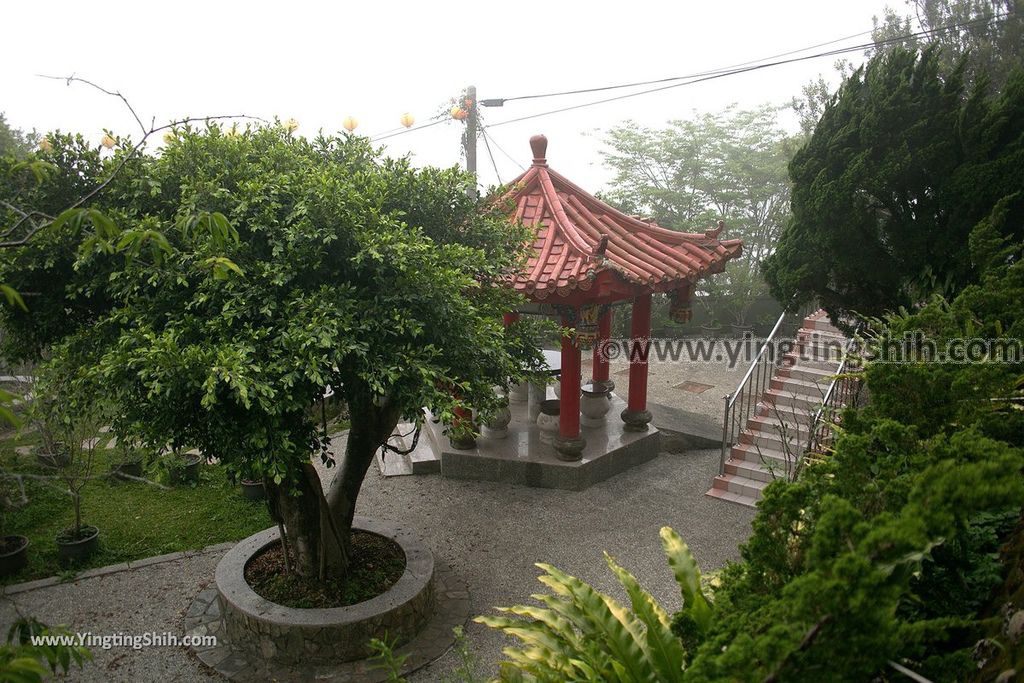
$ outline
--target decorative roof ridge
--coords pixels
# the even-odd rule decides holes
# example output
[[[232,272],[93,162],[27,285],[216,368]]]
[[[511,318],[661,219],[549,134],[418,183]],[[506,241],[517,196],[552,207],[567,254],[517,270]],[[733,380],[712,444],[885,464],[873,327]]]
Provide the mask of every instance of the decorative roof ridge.
[[[603,202],[556,171],[545,167],[544,171],[573,192],[590,205],[600,207],[601,212],[606,213],[634,227],[647,232],[653,236],[668,242],[677,244],[684,241],[698,244],[702,246],[708,246],[708,240],[717,240],[717,237],[724,225],[724,221],[719,221],[719,226],[715,229],[709,230],[704,233],[693,233],[678,231],[662,227],[653,222],[647,222],[626,214],[612,206]]]

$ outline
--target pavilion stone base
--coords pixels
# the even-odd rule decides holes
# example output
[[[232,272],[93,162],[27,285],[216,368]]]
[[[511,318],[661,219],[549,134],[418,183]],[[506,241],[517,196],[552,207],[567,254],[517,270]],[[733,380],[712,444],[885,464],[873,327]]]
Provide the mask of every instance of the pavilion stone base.
[[[451,478],[510,482],[534,487],[581,490],[656,457],[660,450],[660,432],[652,425],[647,432],[628,432],[618,416],[626,406],[625,402],[613,395],[611,408],[603,425],[581,427],[581,436],[586,442],[580,461],[567,462],[559,459],[552,444],[542,441],[537,425],[528,421],[528,405],[511,403],[512,420],[505,438],[492,440],[484,436],[478,437],[476,447],[469,450],[454,450],[443,432],[444,426],[428,418],[421,442],[426,438],[440,463],[441,475]]]

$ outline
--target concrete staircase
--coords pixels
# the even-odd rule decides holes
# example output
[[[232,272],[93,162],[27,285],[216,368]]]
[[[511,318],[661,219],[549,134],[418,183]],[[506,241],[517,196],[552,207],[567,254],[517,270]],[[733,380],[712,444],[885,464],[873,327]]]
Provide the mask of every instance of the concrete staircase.
[[[847,339],[830,322],[826,312],[819,310],[804,319],[794,341],[791,351],[783,356],[783,362],[775,369],[768,386],[761,395],[754,410],[729,451],[724,473],[716,476],[708,496],[751,507],[755,506],[765,486],[776,478],[791,477],[798,459],[807,446],[814,418],[838,368]]]

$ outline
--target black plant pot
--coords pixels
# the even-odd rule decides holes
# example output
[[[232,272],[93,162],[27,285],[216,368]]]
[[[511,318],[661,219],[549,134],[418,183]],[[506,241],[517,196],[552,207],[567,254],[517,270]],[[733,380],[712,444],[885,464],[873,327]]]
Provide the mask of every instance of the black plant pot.
[[[453,436],[449,436],[449,440],[452,448],[459,450],[471,450],[476,448],[477,444],[475,436],[471,434],[457,437]]]
[[[143,473],[143,467],[141,462],[128,462],[117,465],[113,470],[113,475],[118,476],[124,475],[131,477],[141,477]]]
[[[70,461],[69,455],[65,452],[60,452],[53,454],[49,453],[37,452],[36,455],[37,462],[44,467],[50,469],[59,469],[68,465]]]
[[[58,535],[56,540],[59,561],[63,564],[68,564],[86,559],[94,553],[98,547],[98,541],[99,531],[96,527],[84,525],[81,528],[81,534],[76,537],[73,529],[66,529]]]
[[[242,490],[244,497],[250,500],[260,500],[265,498],[266,492],[262,480],[250,480],[242,479],[241,484]]]
[[[170,470],[170,480],[172,485],[183,483],[193,483],[198,481],[200,468],[202,461],[202,456],[197,454],[185,455],[185,464],[175,467]]]
[[[27,563],[27,551],[29,544],[28,538],[20,535],[8,535],[3,538],[0,547],[0,577],[5,577],[13,575],[25,567]]]

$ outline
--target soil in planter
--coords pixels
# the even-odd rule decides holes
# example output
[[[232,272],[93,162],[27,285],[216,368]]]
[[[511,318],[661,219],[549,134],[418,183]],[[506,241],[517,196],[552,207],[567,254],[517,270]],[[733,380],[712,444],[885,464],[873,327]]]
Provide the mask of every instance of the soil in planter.
[[[342,607],[366,601],[385,592],[399,580],[405,570],[405,554],[395,542],[378,535],[357,530],[352,533],[353,562],[348,576],[342,579],[329,579],[324,583],[286,573],[280,542],[276,543],[250,560],[245,569],[245,578],[250,587],[260,596],[277,604],[294,608],[323,608]]]

